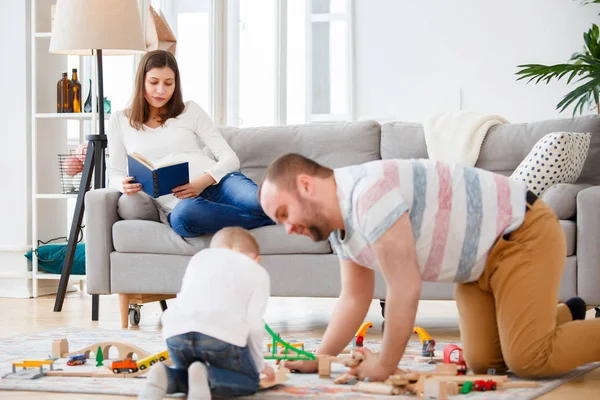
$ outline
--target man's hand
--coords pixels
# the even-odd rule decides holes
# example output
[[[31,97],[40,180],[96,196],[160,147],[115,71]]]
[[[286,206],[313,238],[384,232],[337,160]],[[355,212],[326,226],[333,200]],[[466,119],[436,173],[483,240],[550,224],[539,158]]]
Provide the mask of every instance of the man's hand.
[[[288,369],[292,372],[307,373],[316,373],[318,370],[318,365],[317,361],[309,360],[311,361],[285,361],[284,367]]]
[[[268,381],[273,381],[275,378],[275,373],[273,369],[270,365],[265,365],[264,369],[263,369],[262,373],[266,375]]]
[[[397,368],[395,367],[390,369],[382,364],[378,355],[371,352],[364,347],[355,349],[354,351],[358,351],[364,354],[366,358],[356,367],[351,369],[349,373],[356,376],[360,380],[367,380],[370,382],[379,382],[384,381],[391,375],[393,375]]]

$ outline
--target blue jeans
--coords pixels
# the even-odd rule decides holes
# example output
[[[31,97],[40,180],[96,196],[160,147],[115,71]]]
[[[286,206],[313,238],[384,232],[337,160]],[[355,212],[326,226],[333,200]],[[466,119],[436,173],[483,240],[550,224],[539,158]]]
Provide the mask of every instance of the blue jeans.
[[[258,187],[254,182],[239,172],[234,172],[225,176],[220,182],[205,189],[196,199],[184,199],[178,203],[168,217],[170,225],[176,233],[183,237],[192,237],[214,233],[225,227],[232,226],[237,226],[247,229],[251,229],[274,224],[272,220],[265,214],[258,200]]]
[[[188,369],[191,364],[198,361],[205,363],[208,373],[209,386],[212,396],[223,397],[244,396],[256,393],[259,387],[259,373],[252,357],[248,346],[239,347],[197,332],[188,332],[188,333],[167,338],[167,347],[174,366],[167,368],[168,386],[167,393],[188,393],[189,389],[188,382]]]

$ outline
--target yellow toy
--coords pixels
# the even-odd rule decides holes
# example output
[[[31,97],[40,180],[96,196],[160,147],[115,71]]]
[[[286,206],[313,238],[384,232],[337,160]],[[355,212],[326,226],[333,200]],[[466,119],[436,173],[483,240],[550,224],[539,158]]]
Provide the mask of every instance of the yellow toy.
[[[426,357],[430,358],[429,363],[435,363],[434,359],[435,355],[434,350],[435,352],[435,341],[423,328],[417,327],[412,328],[416,334],[417,333],[419,337],[422,344],[422,357]]]
[[[168,349],[159,353],[150,356],[140,360],[137,363],[138,369],[143,370],[153,365],[157,362],[161,362],[167,360],[169,357]]]
[[[354,338],[352,343],[354,348],[355,347],[363,347],[363,345],[364,339],[366,335],[366,331],[368,328],[372,328],[372,323],[370,322],[364,322],[357,331]]]

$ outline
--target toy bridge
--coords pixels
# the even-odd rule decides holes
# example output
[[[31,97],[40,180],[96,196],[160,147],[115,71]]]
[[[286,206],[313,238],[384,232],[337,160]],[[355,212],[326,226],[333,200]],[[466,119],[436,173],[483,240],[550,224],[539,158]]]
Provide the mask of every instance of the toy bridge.
[[[288,343],[284,341],[265,323],[265,327],[268,333],[269,333],[273,340],[270,353],[265,354],[264,359],[281,360],[316,360],[316,356],[313,354],[300,349],[296,348],[292,346]],[[279,343],[279,347],[283,347],[283,353],[277,353],[278,345]]]

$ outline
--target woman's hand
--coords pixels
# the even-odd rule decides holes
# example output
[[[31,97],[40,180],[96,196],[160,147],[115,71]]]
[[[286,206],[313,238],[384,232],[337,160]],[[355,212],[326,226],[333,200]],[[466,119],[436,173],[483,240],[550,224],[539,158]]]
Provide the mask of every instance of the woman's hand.
[[[179,199],[197,198],[205,189],[216,182],[209,174],[205,173],[203,175],[197,178],[192,180],[187,184],[177,187],[172,190],[173,194]]]
[[[127,176],[122,182],[123,189],[123,193],[127,195],[132,195],[137,193],[142,190],[142,185],[138,183],[131,183],[131,181],[135,178],[133,177]]]

